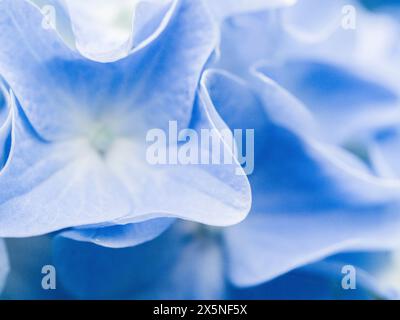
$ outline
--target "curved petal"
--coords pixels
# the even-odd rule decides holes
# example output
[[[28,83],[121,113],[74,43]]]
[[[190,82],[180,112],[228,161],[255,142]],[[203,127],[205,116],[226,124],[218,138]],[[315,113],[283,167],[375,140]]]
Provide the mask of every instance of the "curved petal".
[[[216,27],[208,13],[207,9],[202,0],[191,1],[187,0],[175,1],[159,27],[149,38],[133,49],[131,55],[116,64],[125,71],[131,69],[128,76],[131,85],[127,90],[132,98],[132,103],[135,107],[130,115],[125,115],[129,122],[128,126],[132,127],[132,122],[136,125],[138,117],[145,123],[146,129],[153,128],[167,129],[169,121],[173,120],[178,121],[179,128],[185,128],[189,126],[199,79],[205,65],[216,46],[218,34]]]
[[[230,164],[156,165],[149,164],[144,157],[146,153],[140,151],[135,144],[129,140],[120,139],[115,142],[109,155],[104,160],[83,140],[74,140],[56,143],[47,143],[38,137],[24,117],[21,110],[14,108],[14,114],[11,150],[8,161],[1,172],[0,207],[1,235],[15,237],[35,235],[69,227],[93,224],[126,224],[159,217],[178,217],[214,225],[229,225],[241,221],[248,213],[251,200],[249,184],[240,167],[235,161]],[[193,127],[198,133],[202,129],[216,128],[215,122],[221,121],[210,106],[197,107],[198,114],[193,121]],[[219,136],[220,142],[227,154],[232,151]],[[155,234],[144,236],[150,238]],[[137,241],[133,238],[127,241]]]
[[[343,14],[342,9],[345,5],[349,5],[349,1],[346,2],[341,0],[337,1],[331,1],[322,5],[321,1],[313,0],[303,0],[297,2],[292,6],[282,10],[282,25],[285,31],[301,41],[309,43],[317,42],[325,39],[332,35],[336,31],[340,29],[343,18]],[[319,14],[312,14],[317,11]]]
[[[116,2],[92,0],[84,1],[68,0],[65,5],[68,12],[71,18],[71,23],[75,39],[76,46],[82,54],[95,60],[100,60],[110,55],[110,59],[128,54],[128,45],[130,34],[130,26],[133,14],[137,1],[125,0]]]
[[[9,92],[7,88],[0,78],[0,173],[8,158],[10,151],[11,129],[12,115],[11,102],[11,98]]]
[[[9,265],[7,253],[5,244],[3,240],[1,238],[0,241],[0,293],[1,293],[4,287],[7,277],[9,270]]]
[[[225,135],[231,132],[222,121],[209,100],[206,92],[202,91],[196,102],[190,127],[191,133],[190,142],[176,144],[178,135],[177,126],[171,123],[167,134],[172,140],[167,143],[162,144],[159,153],[165,153],[168,157],[154,162],[148,154],[149,149],[143,150],[129,140],[119,140],[114,144],[107,160],[107,164],[128,190],[133,201],[133,209],[131,214],[117,221],[122,224],[131,223],[164,216],[181,218],[187,220],[218,226],[224,226],[238,223],[246,217],[251,205],[251,193],[249,184],[244,172],[234,156],[232,146]],[[191,148],[190,153],[195,156],[183,164],[182,152],[187,147]],[[211,140],[208,135],[204,136],[203,132],[212,135],[216,138]],[[164,137],[163,131],[160,140],[169,139]],[[206,146],[206,140],[211,144]]]
[[[281,20],[276,10],[266,10],[268,11],[255,12],[232,16],[225,19],[221,26],[221,36],[219,48],[220,54],[217,64],[219,68],[227,70],[241,76],[246,76],[251,65],[260,60],[280,60],[284,52],[286,40],[285,36],[282,32]]]
[[[112,61],[125,56],[134,48],[140,47],[150,39],[156,36],[171,17],[171,13],[175,10],[176,1],[168,0],[155,0],[151,1],[141,0],[125,0],[117,2],[92,0],[86,1],[69,0],[66,4],[66,8],[70,15],[77,48],[84,55],[98,61]]]
[[[105,247],[114,248],[124,248],[138,245],[154,239],[158,237],[170,227],[175,220],[170,218],[161,218],[138,223],[123,225],[117,225],[105,227],[77,228],[65,231],[61,233],[61,236],[79,241],[91,242]]]
[[[283,207],[281,212],[275,213],[251,214],[246,221],[238,227],[226,231],[225,235],[230,256],[230,279],[237,285],[241,287],[253,286],[275,278],[289,271],[333,254],[348,250],[377,250],[394,248],[399,245],[399,240],[395,236],[400,225],[398,217],[387,208],[330,210],[330,209],[308,212],[298,210],[291,212]],[[398,207],[392,208],[394,212],[398,211]]]
[[[321,125],[337,143],[349,138],[350,134],[358,130],[365,129],[378,125],[384,114],[391,114],[397,109],[399,97],[395,92],[376,81],[369,79],[367,75],[354,72],[338,65],[326,63],[316,60],[291,60],[277,67],[265,65],[258,65],[257,70],[261,73],[273,79],[288,90],[304,103],[305,103]]]
[[[0,127],[3,131],[3,127],[7,120],[9,116],[10,111],[8,99],[9,94],[7,88],[3,82],[2,83],[2,79],[0,76]]]
[[[326,259],[293,271],[278,278],[258,286],[249,288],[233,288],[230,293],[230,299],[285,299],[330,300],[334,300],[387,299],[393,298],[393,292],[390,288],[383,285],[377,276],[378,272],[365,267],[363,263],[359,264],[358,261],[354,261],[353,257],[357,258],[357,254],[353,253],[340,256],[334,256]],[[342,281],[345,274],[341,272],[343,267],[349,265],[354,266],[356,274],[356,288],[352,290],[344,290],[342,287]],[[382,254],[374,253],[367,253],[368,259],[378,261],[385,260]]]
[[[2,30],[0,37],[0,71],[13,89],[30,122],[39,134],[48,140],[53,140],[82,130],[88,119],[96,121],[103,116],[109,118],[111,113],[120,122],[119,126],[132,131],[132,127],[140,127],[142,122],[145,129],[168,125],[169,120],[180,121],[183,128],[188,125],[195,97],[195,92],[201,72],[215,46],[217,33],[213,23],[201,1],[176,0],[157,30],[130,53],[128,57],[113,63],[97,63],[84,58],[76,52],[72,51],[63,43],[54,30],[41,28],[43,16],[39,10],[28,2],[23,0],[12,1],[6,0],[1,2],[0,23]]]
[[[45,63],[45,62],[66,59],[71,59],[75,57],[73,53],[60,39],[54,30],[41,27],[44,18],[39,9],[27,1],[23,0],[6,0],[0,2],[0,27],[2,31],[0,35],[0,72],[12,88],[22,105],[28,117],[36,129],[45,136],[51,136],[58,135],[61,127],[67,130],[70,125],[66,119],[71,119],[70,110],[64,105],[62,109],[57,107],[62,101],[66,101],[65,93],[60,90],[61,84],[53,76],[63,71]],[[60,87],[53,88],[49,95],[49,84],[56,84]]]
[[[175,225],[165,233],[155,240],[135,247],[124,249],[110,249],[83,242],[78,242],[61,237],[56,238],[54,244],[54,259],[59,279],[64,288],[73,295],[79,298],[100,299],[108,298],[117,299],[208,299],[221,297],[223,282],[221,254],[213,241],[201,238],[197,240],[192,228],[181,222]]]
[[[17,237],[37,235],[72,226],[106,222],[123,216],[130,212],[130,202],[124,189],[108,170],[104,163],[95,153],[91,153],[84,142],[70,141],[51,144],[40,139],[29,125],[21,110],[14,105],[13,110],[12,138],[10,155],[6,164],[0,174],[0,234],[5,237]]]
[[[237,128],[255,128],[255,172],[250,178],[253,194],[253,204],[252,211],[246,220],[239,225],[228,229],[224,233],[230,259],[230,274],[232,281],[238,285],[245,286],[261,283],[297,267],[344,249],[363,249],[395,246],[400,240],[396,236],[400,221],[397,213],[400,185],[398,181],[376,178],[361,161],[337,147],[319,141],[318,131],[307,131],[302,129],[310,120],[307,113],[299,112],[299,107],[285,91],[279,91],[273,82],[264,81],[264,91],[258,84],[256,90],[234,78],[216,71],[208,75],[209,91],[214,104],[229,126]],[[283,115],[297,114],[297,125],[293,125],[289,117]]]
[[[379,175],[383,177],[389,178],[400,179],[400,167],[399,163],[400,155],[400,133],[398,125],[400,118],[396,119],[397,125],[393,126],[390,126],[387,128],[379,130],[375,135],[369,145],[369,155],[371,160],[371,164]]]
[[[45,15],[45,20],[42,24],[45,28],[53,26],[58,32],[62,38],[71,48],[75,48],[75,39],[72,28],[70,17],[68,13],[66,4],[66,0],[28,0],[40,8],[41,12]]]

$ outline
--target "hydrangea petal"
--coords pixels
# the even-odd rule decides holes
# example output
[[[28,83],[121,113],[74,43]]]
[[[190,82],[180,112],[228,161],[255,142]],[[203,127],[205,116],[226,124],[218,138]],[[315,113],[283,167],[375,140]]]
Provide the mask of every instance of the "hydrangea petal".
[[[378,250],[394,248],[399,245],[399,239],[395,238],[400,223],[398,218],[390,209],[396,212],[398,208],[381,208],[369,210],[363,208],[359,209],[329,210],[306,212],[283,210],[277,213],[251,214],[244,224],[225,233],[230,253],[230,277],[236,285],[245,287],[259,284],[277,277],[289,271],[339,252],[349,250]]]
[[[354,263],[353,259],[347,259],[349,255],[357,255],[352,253],[346,255],[345,259],[339,256],[334,256],[293,271],[273,280],[255,287],[245,288],[232,288],[230,296],[231,299],[288,299],[327,300],[338,299],[342,300],[363,299],[388,299],[393,298],[393,294],[391,290],[381,285],[381,284],[376,276],[376,272],[364,268],[363,264]],[[356,290],[344,290],[341,285],[344,275],[341,269],[347,265],[351,265],[355,267],[356,271]],[[381,254],[371,253],[367,253],[375,259],[384,259]]]
[[[132,121],[139,115],[147,125],[147,128],[158,128],[167,129],[168,121],[177,120],[180,128],[188,128],[195,99],[197,85],[204,67],[216,46],[218,34],[216,27],[205,6],[202,1],[194,1],[182,0],[174,2],[172,18],[165,27],[151,36],[152,41],[146,40],[147,45],[143,44],[139,47],[135,48],[130,56],[120,62],[120,67],[125,70],[132,65],[136,66],[135,72],[132,76],[133,83],[130,89],[132,93],[133,103],[136,107],[132,112],[132,119],[128,113],[126,117]]]
[[[179,154],[175,165],[171,157],[166,163],[156,164],[151,164],[145,156],[147,151],[142,151],[129,140],[122,140],[115,143],[108,159],[108,164],[111,169],[124,185],[129,192],[134,204],[133,212],[117,222],[122,223],[140,222],[147,219],[165,216],[170,217],[175,217],[212,225],[223,226],[234,224],[243,220],[246,216],[251,205],[251,193],[248,181],[243,171],[232,152],[231,147],[221,132],[229,131],[209,101],[207,96],[200,95],[196,102],[190,129],[196,133],[197,141],[201,139],[201,129],[213,133],[219,133],[215,142],[220,153],[219,163],[211,163],[215,148],[205,149],[201,147],[201,141],[196,149],[198,153],[194,162],[181,164]],[[169,146],[165,145],[166,154],[180,152],[180,147]],[[231,159],[230,163],[224,163],[224,155]],[[202,161],[203,157],[209,161]]]
[[[285,40],[280,22],[281,20],[276,10],[268,10],[266,11],[256,12],[232,16],[225,19],[221,26],[221,38],[219,47],[220,55],[217,65],[219,68],[224,69],[241,76],[246,76],[250,67],[256,62],[262,60],[269,60],[280,59],[285,48]]]
[[[104,60],[117,58],[127,54],[129,49],[128,45],[130,34],[130,28],[118,27],[114,25],[130,23],[132,19],[132,14],[137,1],[119,1],[118,3],[107,1],[95,1],[91,0],[82,2],[83,1],[68,0],[65,4],[66,9],[70,15],[76,46],[82,54],[95,60]],[[120,20],[118,24],[116,19]]]
[[[282,25],[285,30],[297,39],[307,43],[311,43],[320,41],[330,36],[336,31],[341,28],[341,24],[343,19],[343,13],[342,8],[350,3],[341,0],[337,1],[330,1],[323,4],[319,1],[315,0],[303,0],[297,2],[293,6],[286,8],[282,12],[283,20]],[[318,12],[318,14],[313,14],[313,12]]]
[[[8,91],[6,86],[2,83],[0,77],[0,172],[3,167],[8,159],[9,153],[11,134],[12,111],[10,105],[11,99]]]
[[[70,15],[72,27],[74,31],[76,46],[82,54],[97,61],[112,61],[127,55],[133,50],[144,45],[159,35],[168,23],[172,16],[171,14],[176,10],[177,1],[167,0],[156,0],[151,2],[140,0],[125,0],[117,3],[113,2],[92,0],[83,2],[75,0],[69,0],[66,4],[66,8]]]
[[[370,142],[368,146],[369,150],[369,156],[371,160],[372,165],[377,173],[378,174],[383,177],[396,179],[400,179],[400,167],[399,163],[400,149],[400,133],[399,129],[398,124],[378,130]],[[396,117],[394,121],[398,123]],[[398,118],[400,121],[400,114]]]
[[[400,190],[400,184],[396,181],[377,178],[356,158],[337,147],[324,143],[312,132],[307,133],[300,130],[302,121],[307,121],[307,117],[298,118],[299,126],[293,126],[289,121],[285,122],[282,115],[287,114],[294,101],[286,94],[275,95],[271,106],[266,106],[268,99],[263,99],[257,93],[259,89],[254,90],[232,77],[228,77],[222,73],[215,72],[208,76],[208,82],[217,87],[211,87],[210,92],[214,105],[230,127],[255,128],[255,173],[250,177],[253,193],[253,204],[252,211],[246,220],[239,225],[226,230],[224,234],[229,252],[231,270],[230,275],[233,282],[242,286],[260,283],[307,263],[318,260],[339,250],[348,249],[394,246],[398,241],[395,230],[399,227],[399,218],[396,214],[397,202]],[[272,90],[276,93],[276,85],[271,82],[265,82],[264,91]],[[227,96],[231,98],[227,101],[223,98]],[[250,110],[254,117],[248,116]],[[220,79],[212,81],[212,77]]]
[[[75,39],[72,28],[70,17],[68,13],[66,4],[66,0],[28,0],[37,6],[47,18],[47,26],[53,26],[58,32],[62,38],[71,48],[75,48]],[[54,13],[54,17],[50,16]]]
[[[75,228],[61,233],[62,236],[68,238],[79,241],[91,242],[105,247],[114,248],[122,248],[135,246],[154,239],[158,237],[170,227],[175,220],[170,218],[161,218],[132,224],[122,225],[117,225],[102,227],[94,226],[90,228]]]
[[[130,212],[130,202],[122,186],[112,175],[97,154],[89,150],[84,142],[70,141],[51,144],[40,139],[29,125],[21,110],[14,105],[13,112],[12,142],[10,156],[5,166],[0,173],[0,234],[5,237],[17,237],[37,235],[68,227],[88,224],[101,223],[123,216]]]
[[[41,27],[45,18],[37,7],[24,0],[6,0],[0,2],[0,27],[2,31],[0,35],[0,72],[12,88],[22,105],[28,117],[36,129],[46,137],[53,136],[59,133],[61,125],[67,131],[66,119],[70,119],[67,108],[56,108],[59,104],[67,98],[57,90],[52,90],[52,94],[48,94],[48,83],[59,83],[51,77],[61,71],[50,65],[46,65],[46,61],[58,59],[71,59],[75,57],[73,53],[61,40],[54,29]],[[33,82],[37,85],[32,86]]]
[[[197,85],[202,70],[215,46],[217,33],[213,23],[201,1],[177,1],[159,28],[127,57],[114,63],[103,64],[89,61],[66,46],[54,30],[40,28],[43,16],[37,8],[23,0],[12,1],[6,0],[1,3],[1,14],[0,23],[2,27],[0,59],[0,71],[13,88],[29,120],[40,135],[48,140],[63,138],[71,131],[76,132],[79,125],[79,116],[87,116],[84,112],[104,113],[105,108],[127,120],[126,126],[131,128],[142,123],[148,128],[165,125],[168,120],[181,121],[184,128],[189,123]],[[56,84],[53,90],[48,90],[48,83]],[[31,83],[39,84],[32,89]],[[29,32],[30,38],[23,36]]]
[[[292,93],[306,105],[333,139],[340,141],[349,137],[352,132],[370,127],[379,123],[376,119],[382,118],[382,114],[392,114],[397,108],[398,95],[389,88],[371,79],[365,74],[361,74],[344,68],[339,65],[331,64],[316,60],[291,60],[280,66],[259,65],[256,70],[273,79]]]

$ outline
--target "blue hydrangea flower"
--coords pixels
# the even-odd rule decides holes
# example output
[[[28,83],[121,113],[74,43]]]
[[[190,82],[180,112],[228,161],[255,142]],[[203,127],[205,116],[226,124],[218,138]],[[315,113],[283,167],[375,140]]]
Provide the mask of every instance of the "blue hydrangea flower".
[[[294,269],[343,251],[354,250],[372,250],[392,248],[399,244],[398,231],[400,223],[398,212],[400,184],[375,176],[364,163],[352,154],[325,140],[319,135],[313,117],[301,102],[259,71],[253,75],[253,82],[247,82],[224,71],[205,71],[199,94],[204,102],[215,107],[229,126],[233,128],[255,128],[255,172],[249,177],[253,192],[253,204],[252,211],[245,221],[236,226],[222,229],[210,229],[198,225],[179,222],[159,238],[140,246],[122,249],[109,249],[60,237],[55,238],[54,257],[61,281],[68,292],[82,298],[111,298],[111,293],[127,298],[220,298],[228,295],[232,286],[238,288],[257,286]],[[127,240],[121,232],[119,237],[113,237],[113,245],[123,247]],[[341,276],[334,267],[331,276],[335,279]],[[107,246],[110,238],[104,237],[99,243]],[[105,228],[104,233],[110,232],[111,228]],[[96,267],[99,272],[92,272]]]
[[[375,175],[359,155],[348,151],[349,147],[343,144],[354,130],[369,128],[363,115],[368,114],[378,105],[391,113],[397,100],[396,94],[384,85],[369,79],[365,75],[331,62],[296,58],[276,67],[257,62],[253,72],[243,70],[241,79],[222,71],[210,71],[203,76],[199,102],[214,106],[230,128],[255,128],[256,148],[255,172],[250,178],[253,191],[253,209],[246,221],[235,227],[213,231],[180,222],[160,238],[139,247],[113,250],[60,238],[55,241],[55,259],[64,285],[70,293],[82,297],[104,297],[105,292],[118,292],[129,297],[208,298],[224,296],[229,283],[241,287],[259,285],[301,266],[341,251],[390,248],[398,244],[399,217],[397,213],[400,184]],[[129,228],[134,230],[137,226],[132,225],[119,228],[96,228],[91,234],[73,231],[72,238],[83,240],[97,238],[97,243],[112,247],[126,247],[130,242]],[[329,120],[334,119],[336,124],[350,118],[355,125],[343,131],[328,128]],[[102,280],[90,272],[94,268],[101,268]],[[335,112],[338,105],[346,105],[350,112]],[[118,268],[106,262],[121,260]],[[293,71],[295,81],[290,82],[289,71]],[[242,63],[239,59],[244,55],[238,57],[236,66]],[[222,49],[221,61],[226,57]],[[333,271],[332,276],[337,278],[338,274]],[[249,48],[257,48],[253,43]]]
[[[377,146],[364,138],[385,125],[397,109],[398,95],[391,85],[391,79],[381,79],[347,64],[330,51],[318,50],[321,46],[335,49],[357,36],[353,33],[346,34],[345,41],[329,26],[321,33],[319,29],[322,19],[315,24],[307,24],[304,8],[296,6],[290,9],[272,10],[241,15],[226,21],[222,29],[221,48],[217,66],[226,70],[211,69],[203,73],[196,99],[194,90],[203,67],[214,45],[204,40],[205,52],[191,86],[194,104],[190,122],[196,129],[212,125],[238,129],[255,129],[255,171],[249,178],[253,195],[252,211],[245,221],[234,227],[212,228],[195,223],[176,221],[167,218],[144,221],[158,216],[144,214],[141,218],[101,216],[101,221],[78,220],[74,225],[95,224],[89,227],[69,229],[53,239],[53,257],[61,287],[54,295],[83,298],[275,298],[344,298],[344,293],[339,289],[342,265],[349,263],[359,266],[361,290],[347,297],[388,298],[390,293],[378,283],[368,262],[358,260],[356,255],[342,255],[320,260],[340,252],[359,250],[389,250],[398,246],[400,184],[396,177],[395,156],[381,142],[396,135],[379,132]],[[52,128],[54,117],[44,126],[47,113],[35,119],[36,112],[18,91],[19,84],[10,75],[7,79],[21,104],[12,106],[18,129],[40,138],[45,145],[53,145],[59,134],[70,132]],[[223,200],[230,202],[240,199],[242,207],[212,204],[213,213],[244,212],[247,186],[243,179],[232,177],[227,184],[238,192]],[[99,64],[79,57],[94,68],[82,77],[108,74],[120,79],[127,65],[122,63],[136,54],[134,45],[133,53],[127,58],[115,63]],[[191,210],[173,215],[201,222],[209,208],[208,198],[198,198],[195,203],[203,210],[201,219],[187,206]],[[198,20],[187,14],[194,5],[182,0],[183,11],[178,9],[168,22],[190,19],[191,23]],[[170,35],[175,52],[180,52],[175,44],[188,41],[183,27],[179,31],[179,39]],[[53,71],[71,70],[70,63],[56,61]],[[20,272],[29,279],[37,279],[32,274],[36,261]],[[163,126],[170,115],[156,119],[148,119],[147,113],[139,115],[147,121],[157,120],[157,126]],[[223,184],[211,185],[208,179],[200,189],[218,191]],[[153,40],[158,51],[157,42],[166,35],[162,33]],[[94,101],[83,93],[81,101]],[[142,50],[146,63],[149,47]],[[318,54],[308,54],[306,49],[317,50]],[[53,222],[48,231],[59,229]],[[31,296],[44,294],[33,289]],[[182,172],[176,172],[174,179],[182,177]],[[189,175],[191,183],[199,178]],[[95,86],[101,94],[104,86]],[[173,94],[167,99],[176,99],[176,90]],[[316,0],[302,2],[316,5]],[[154,100],[149,109],[159,105]],[[300,33],[294,26],[303,26]],[[82,208],[82,215],[91,208]],[[31,223],[46,221],[47,217]],[[68,88],[75,88],[69,80]],[[154,193],[147,198],[154,201]],[[75,64],[72,70],[81,70]],[[331,21],[337,22],[335,13]],[[59,148],[52,156],[59,155]],[[143,102],[147,97],[135,101]],[[310,291],[299,290],[308,287]]]
[[[127,57],[108,63],[100,63],[88,59],[66,45],[54,30],[42,27],[43,17],[38,8],[23,0],[6,0],[0,2],[0,71],[17,98],[12,100],[12,140],[6,163],[0,175],[0,236],[17,237],[35,235],[69,227],[87,225],[123,224],[161,217],[177,217],[215,225],[227,225],[241,221],[247,214],[250,204],[250,191],[247,178],[236,174],[239,164],[215,166],[151,166],[145,161],[146,131],[152,128],[166,129],[170,120],[177,121],[181,128],[191,127],[196,130],[215,128],[220,121],[213,111],[194,106],[195,92],[201,72],[215,46],[217,34],[214,25],[201,1],[173,1],[165,14],[152,24],[156,28],[136,30],[135,37],[138,41]],[[166,223],[155,219],[154,232],[159,233]]]

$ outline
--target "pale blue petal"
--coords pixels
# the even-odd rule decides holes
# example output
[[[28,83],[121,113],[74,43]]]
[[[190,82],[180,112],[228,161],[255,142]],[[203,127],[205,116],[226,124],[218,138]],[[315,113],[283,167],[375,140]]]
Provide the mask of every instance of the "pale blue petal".
[[[282,65],[276,66],[260,65],[257,69],[265,75],[273,79],[288,90],[306,105],[328,133],[330,138],[341,142],[346,139],[350,139],[350,135],[358,130],[364,130],[377,125],[385,114],[391,114],[397,109],[398,95],[389,88],[364,74],[352,70],[339,65],[331,64],[316,60],[290,60]]]
[[[64,237],[79,241],[91,242],[105,247],[114,248],[123,248],[133,246],[135,246],[154,239],[159,236],[170,227],[175,220],[170,218],[160,218],[139,223],[123,225],[117,225],[106,227],[76,228],[60,233]]]
[[[140,222],[146,219],[162,217],[175,217],[207,224],[219,226],[231,225],[240,222],[246,217],[251,205],[251,192],[248,180],[232,153],[232,149],[221,134],[217,139],[222,160],[215,164],[210,161],[214,151],[199,147],[195,161],[184,165],[167,162],[163,164],[149,164],[145,158],[146,151],[139,149],[133,142],[126,140],[116,141],[107,160],[108,165],[128,191],[133,202],[132,213],[116,222],[123,224],[134,222]],[[217,132],[227,131],[226,126],[216,112],[206,93],[202,91],[196,102],[190,127],[200,138],[202,129]],[[231,163],[224,164],[223,154],[232,159]],[[206,156],[209,161],[202,161],[202,155]],[[175,148],[167,146],[167,153]],[[181,145],[176,149],[180,150],[184,145]]]
[[[396,236],[400,221],[395,209],[398,208],[400,186],[398,182],[375,177],[365,165],[355,157],[341,149],[320,141],[316,131],[300,130],[310,120],[307,114],[300,112],[299,105],[293,103],[293,98],[270,81],[265,81],[263,94],[257,95],[261,90],[260,84],[253,90],[235,78],[219,72],[207,74],[209,90],[214,105],[231,128],[255,128],[255,172],[250,177],[253,193],[253,202],[252,211],[246,220],[237,226],[225,230],[224,234],[229,252],[230,264],[230,275],[233,282],[241,286],[252,285],[266,281],[290,270],[341,250],[374,248],[395,246],[400,240]],[[290,113],[298,115],[297,126],[290,120]],[[263,95],[273,97],[267,100]]]
[[[230,299],[285,299],[330,300],[334,299],[337,300],[370,299],[374,300],[379,299],[388,299],[393,298],[393,291],[381,284],[377,275],[378,271],[366,266],[364,261],[360,261],[359,256],[364,260],[366,255],[370,263],[388,263],[384,253],[367,253],[363,254],[355,253],[350,253],[331,257],[325,260],[314,263],[293,271],[280,277],[266,283],[250,288],[233,288],[230,293]],[[345,274],[342,273],[342,268],[347,265],[351,265],[355,267],[356,275],[356,288],[353,290],[344,290],[342,287],[342,281]]]
[[[10,154],[6,164],[0,173],[0,235],[6,237],[18,237],[36,235],[68,227],[109,221],[125,215],[131,211],[130,202],[124,189],[113,176],[96,153],[86,146],[84,142],[70,141],[50,144],[40,139],[30,126],[20,109],[14,106],[11,148]]]
[[[156,127],[164,128],[169,120],[177,120],[183,128],[189,123],[200,73],[216,45],[217,32],[213,23],[201,1],[176,1],[172,9],[168,11],[161,25],[151,36],[132,51],[128,57],[113,63],[98,63],[90,61],[68,48],[54,30],[42,29],[41,24],[43,16],[37,8],[23,0],[11,1],[2,1],[0,21],[2,32],[0,36],[0,71],[13,89],[30,122],[42,137],[52,140],[72,133],[81,132],[87,121],[113,116],[120,122],[120,130],[134,132]],[[48,83],[53,84],[50,90]]]
[[[329,37],[337,31],[342,29],[342,23],[344,15],[342,10],[345,5],[355,4],[351,0],[347,2],[343,0],[329,1],[322,3],[317,0],[302,0],[296,2],[296,4],[283,10],[282,11],[282,23],[283,29],[296,39],[306,43],[313,43],[322,41]],[[313,14],[314,12],[318,12],[318,14]]]
[[[11,98],[8,89],[5,84],[3,84],[0,77],[0,172],[5,164],[8,158],[10,150],[11,130],[12,115],[11,102]]]
[[[133,48],[141,47],[152,38],[154,39],[166,26],[176,8],[176,1],[169,0],[153,1],[149,2],[145,1],[125,1],[117,3],[116,2],[92,0],[83,2],[78,0],[69,0],[65,6],[69,13],[77,47],[82,54],[97,61],[112,61],[125,56],[129,54]]]
[[[0,2],[0,27],[2,31],[0,35],[0,72],[12,88],[22,105],[33,126],[42,134],[47,137],[53,137],[60,134],[60,126],[66,131],[71,124],[67,120],[72,118],[70,114],[71,109],[65,106],[58,108],[61,103],[69,99],[61,89],[62,84],[53,77],[64,70],[59,70],[60,66],[50,65],[46,62],[64,59],[70,59],[75,56],[60,39],[54,30],[42,28],[42,22],[44,18],[39,9],[25,0],[6,0]],[[49,83],[56,87],[49,91]]]
[[[378,174],[383,177],[396,179],[400,179],[400,133],[398,125],[386,127],[380,130],[374,135],[373,139],[368,146],[369,150],[369,156],[371,160],[372,165]],[[398,122],[397,119],[394,121]]]
[[[237,15],[225,19],[221,26],[220,54],[218,62],[218,67],[242,76],[247,75],[250,66],[256,62],[262,60],[275,61],[275,59],[280,60],[285,46],[286,41],[285,34],[282,33],[281,21],[277,11],[273,10],[264,11]]]
[[[170,18],[162,23],[160,28],[139,46],[134,48],[130,56],[119,62],[118,66],[124,70],[129,70],[134,65],[135,69],[130,72],[131,87],[128,88],[132,98],[132,102],[135,107],[130,115],[126,114],[127,120],[137,125],[137,118],[142,119],[147,128],[159,128],[166,129],[170,120],[178,121],[179,128],[188,128],[190,121],[197,88],[201,73],[205,65],[215,48],[218,36],[218,32],[204,4],[200,1],[181,0],[174,2],[172,9],[167,12],[165,19]]]
[[[221,122],[212,109],[202,105],[197,107],[197,115],[192,115],[195,92],[201,72],[215,45],[216,35],[213,23],[201,1],[177,1],[172,15],[150,40],[134,51],[130,56],[114,63],[98,63],[88,60],[69,50],[59,39],[54,31],[40,28],[41,15],[38,9],[25,1],[2,1],[1,23],[6,27],[0,38],[8,50],[1,51],[6,59],[0,66],[16,93],[27,116],[24,121],[16,120],[15,137],[13,143],[13,154],[8,166],[3,170],[1,183],[7,184],[13,179],[11,187],[2,190],[2,218],[8,229],[0,233],[15,236],[39,234],[71,226],[112,222],[123,224],[164,216],[177,217],[211,224],[224,225],[240,222],[246,215],[250,205],[250,189],[246,178],[236,174],[239,166],[235,163],[225,166],[166,166],[158,169],[148,164],[144,157],[144,146],[139,143],[146,128],[165,127],[171,119],[186,127],[192,121],[195,129],[217,127],[214,121]],[[50,145],[36,137],[32,139],[20,123],[31,123],[38,135],[51,139],[58,138],[67,132],[80,133],[104,117],[108,120],[123,119],[124,124],[119,123],[118,133],[125,136],[114,143],[105,162],[89,149],[70,139]],[[36,164],[37,172],[29,171],[30,176],[24,176],[27,164]],[[30,209],[32,214],[27,213],[28,201],[39,207]],[[9,50],[18,52],[10,61]],[[29,38],[24,36],[27,30],[31,30]],[[48,89],[48,83],[54,84],[54,88]],[[233,178],[225,182],[227,175]],[[33,90],[32,83],[38,84]]]
[[[47,21],[48,25],[54,23],[53,27],[54,26],[62,38],[71,48],[75,48],[75,39],[72,28],[70,17],[67,9],[66,0],[28,0],[38,6],[42,12],[46,15],[50,15],[55,13],[54,20],[52,21],[50,16],[47,17],[49,18]]]
[[[245,287],[259,284],[279,276],[287,272],[335,253],[347,250],[375,250],[395,248],[399,244],[399,240],[396,236],[400,223],[395,214],[386,208],[377,208],[369,209],[363,208],[355,209],[347,208],[335,210],[330,209],[305,211],[287,209],[283,207],[280,212],[251,213],[246,222],[225,232],[226,239],[230,254],[230,277],[236,285]],[[394,212],[398,212],[398,208],[392,208]]]

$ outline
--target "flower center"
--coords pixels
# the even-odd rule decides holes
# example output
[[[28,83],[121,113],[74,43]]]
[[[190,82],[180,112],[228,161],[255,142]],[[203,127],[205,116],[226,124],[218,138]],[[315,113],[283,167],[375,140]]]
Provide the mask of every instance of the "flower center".
[[[92,147],[96,150],[98,154],[102,156],[102,157],[106,155],[107,151],[108,151],[115,140],[116,136],[114,132],[107,126],[102,124],[97,126],[91,132],[89,135],[89,140]]]

